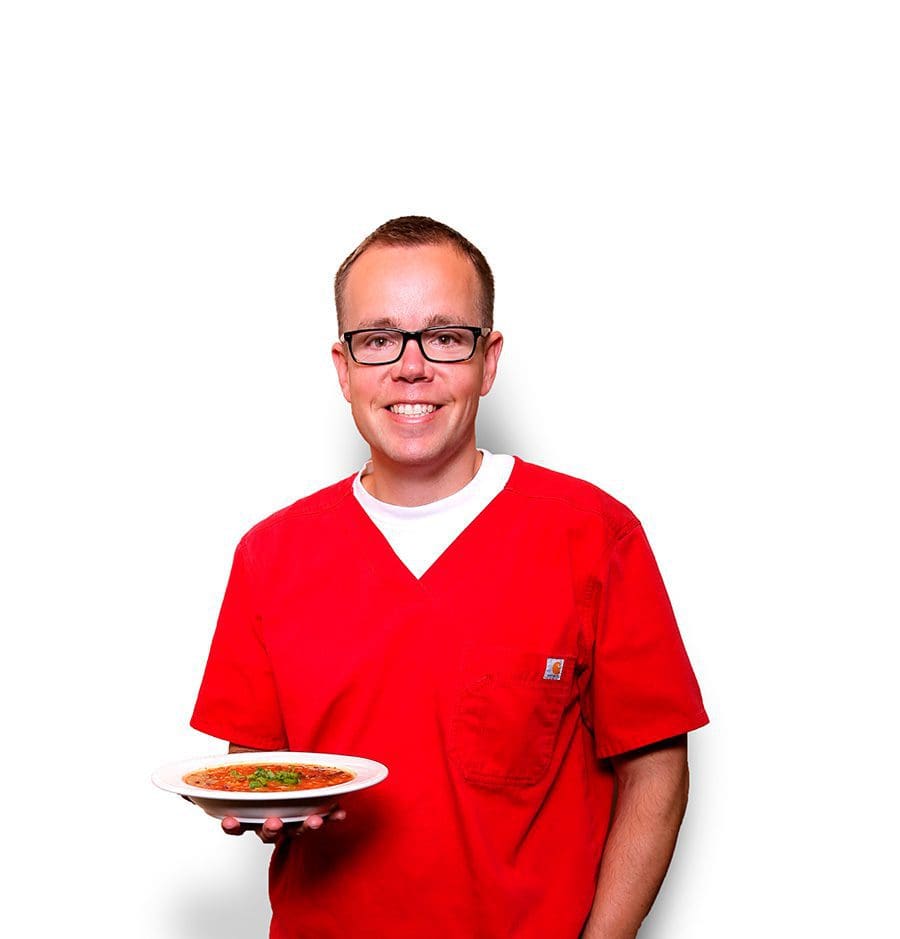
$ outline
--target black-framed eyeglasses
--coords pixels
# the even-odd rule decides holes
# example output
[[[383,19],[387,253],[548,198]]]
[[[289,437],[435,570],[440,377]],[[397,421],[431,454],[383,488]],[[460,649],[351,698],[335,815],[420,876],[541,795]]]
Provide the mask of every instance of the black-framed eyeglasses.
[[[344,332],[341,337],[347,344],[351,356],[356,363],[364,365],[381,365],[394,363],[402,357],[408,341],[415,340],[425,360],[438,363],[454,363],[469,360],[473,355],[479,338],[488,336],[492,331],[490,327],[477,327],[465,325],[433,326],[419,331],[409,331],[393,328],[371,328]]]

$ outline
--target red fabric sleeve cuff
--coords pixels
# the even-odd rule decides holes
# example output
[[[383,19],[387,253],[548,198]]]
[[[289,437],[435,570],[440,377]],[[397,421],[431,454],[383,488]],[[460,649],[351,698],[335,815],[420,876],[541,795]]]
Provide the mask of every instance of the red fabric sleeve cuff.
[[[202,733],[242,746],[263,750],[282,750],[288,748],[288,742],[282,738],[267,737],[222,723],[195,716],[190,720],[190,726]]]
[[[620,755],[624,753],[644,747],[654,743],[698,729],[709,723],[709,719],[704,708],[695,713],[692,719],[686,720],[681,716],[676,720],[671,719],[659,721],[642,729],[640,733],[617,739],[607,739],[597,745],[597,756],[602,759]]]

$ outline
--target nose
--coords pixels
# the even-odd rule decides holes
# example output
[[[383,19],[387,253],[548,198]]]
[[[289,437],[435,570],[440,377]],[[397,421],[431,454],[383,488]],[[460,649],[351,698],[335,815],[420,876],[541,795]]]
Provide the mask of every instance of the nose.
[[[415,339],[410,338],[407,342],[401,358],[394,364],[392,376],[395,380],[410,381],[429,380],[432,376],[431,362],[425,359],[419,346]]]

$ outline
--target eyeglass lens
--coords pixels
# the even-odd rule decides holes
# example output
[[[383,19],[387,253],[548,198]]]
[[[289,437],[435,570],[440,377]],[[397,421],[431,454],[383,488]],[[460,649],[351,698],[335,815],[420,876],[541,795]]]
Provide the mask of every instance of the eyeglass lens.
[[[473,353],[477,336],[468,330],[449,327],[436,327],[421,331],[421,341],[422,349],[426,358],[440,362],[450,362],[468,359]],[[382,330],[372,330],[355,334],[351,338],[351,352],[357,361],[367,364],[383,364],[396,360],[400,357],[404,339],[402,331]]]

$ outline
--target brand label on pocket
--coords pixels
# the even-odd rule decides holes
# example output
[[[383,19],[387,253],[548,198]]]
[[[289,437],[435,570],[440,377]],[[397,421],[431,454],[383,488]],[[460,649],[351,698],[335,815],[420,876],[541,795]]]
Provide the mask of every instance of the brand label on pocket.
[[[547,658],[545,670],[543,677],[546,680],[561,680],[564,664],[564,659],[554,658]]]

